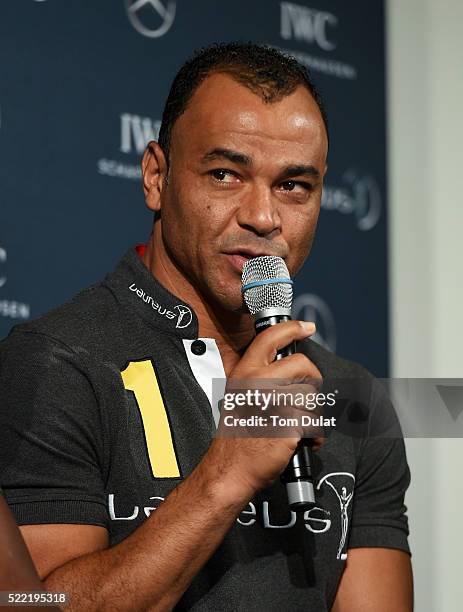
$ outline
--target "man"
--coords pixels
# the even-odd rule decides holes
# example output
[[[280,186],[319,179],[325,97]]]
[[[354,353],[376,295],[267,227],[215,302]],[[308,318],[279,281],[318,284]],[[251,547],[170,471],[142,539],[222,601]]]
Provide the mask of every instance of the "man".
[[[255,438],[212,437],[219,415],[210,400],[211,378],[300,380],[330,376],[368,377],[372,387],[370,405],[372,413],[383,408],[379,386],[361,367],[342,360],[306,338],[315,332],[312,324],[290,320],[254,336],[253,323],[242,304],[240,274],[245,259],[260,255],[283,256],[292,276],[301,267],[311,248],[319,211],[328,144],[326,121],[319,97],[303,67],[274,50],[254,45],[230,44],[207,48],[178,72],[167,101],[158,143],[149,144],[141,161],[146,204],[155,214],[154,228],[147,247],[129,251],[112,274],[62,307],[35,322],[16,328],[1,349],[4,425],[10,452],[3,475],[6,493],[42,578],[49,589],[69,592],[71,609],[150,610],[325,610],[411,610],[411,572],[403,500],[410,476],[400,439],[355,440],[334,432],[313,457],[318,507],[298,516],[288,510],[285,492],[278,478],[295,450],[299,437]],[[274,362],[277,350],[296,340],[300,353]]]
[[[45,592],[19,530],[3,497],[3,493],[0,488],[0,593],[3,597],[0,604],[15,601],[15,609],[26,610],[39,609],[45,612],[49,610],[59,610],[59,608],[46,605],[46,602],[59,601],[59,595]],[[21,598],[26,591],[34,591],[37,599],[41,598],[44,603],[40,608],[36,606],[20,606]],[[32,602],[36,601],[32,597]]]

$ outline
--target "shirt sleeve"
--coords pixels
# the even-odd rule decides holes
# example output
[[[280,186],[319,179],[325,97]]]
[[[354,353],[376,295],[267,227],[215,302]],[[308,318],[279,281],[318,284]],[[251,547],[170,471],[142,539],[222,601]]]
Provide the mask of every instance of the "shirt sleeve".
[[[405,494],[410,482],[410,472],[407,460],[404,442],[394,409],[382,385],[376,379],[372,379],[371,410],[371,422],[369,434],[361,442],[357,469],[351,531],[349,538],[348,548],[370,547],[378,547],[399,549],[411,554],[408,542],[408,522],[404,500]]]
[[[0,346],[0,480],[7,500],[18,524],[65,523],[89,524],[109,526],[104,492],[102,429],[98,405],[88,374],[80,363],[77,354],[66,346],[39,333],[15,331]]]

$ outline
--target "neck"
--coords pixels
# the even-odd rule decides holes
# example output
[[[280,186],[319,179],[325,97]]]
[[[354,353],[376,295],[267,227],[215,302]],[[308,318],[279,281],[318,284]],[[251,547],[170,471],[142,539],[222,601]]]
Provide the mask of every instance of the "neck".
[[[160,230],[160,222],[158,221],[147,245],[143,258],[144,263],[159,283],[175,295],[189,304],[194,310],[198,318],[199,326],[198,337],[214,338],[217,344],[222,357],[225,372],[227,376],[238,362],[246,347],[255,335],[252,317],[246,313],[228,311],[217,305],[212,305],[206,301],[197,288],[193,286],[187,277],[171,259],[164,246]]]

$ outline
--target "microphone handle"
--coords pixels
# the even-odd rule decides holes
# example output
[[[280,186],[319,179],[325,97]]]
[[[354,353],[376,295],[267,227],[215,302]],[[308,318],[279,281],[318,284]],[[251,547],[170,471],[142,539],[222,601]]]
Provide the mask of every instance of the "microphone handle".
[[[311,448],[314,442],[310,439],[302,438],[299,442],[297,447],[288,465],[285,469],[280,478],[286,486],[289,507],[293,510],[298,511],[302,511],[314,507],[315,503],[315,491],[312,478],[312,453]],[[276,315],[258,319],[255,324],[257,334],[268,327],[287,320],[291,320],[291,317],[286,315]],[[279,350],[274,361],[293,354],[296,352],[296,344],[294,342],[289,345]]]

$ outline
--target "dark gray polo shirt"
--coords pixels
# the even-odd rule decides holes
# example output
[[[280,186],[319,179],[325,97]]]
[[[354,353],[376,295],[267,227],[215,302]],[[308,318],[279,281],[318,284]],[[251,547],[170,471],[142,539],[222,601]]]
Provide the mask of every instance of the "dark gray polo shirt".
[[[204,345],[196,343],[199,323],[193,309],[156,282],[134,250],[130,250],[104,281],[81,292],[74,299],[37,320],[15,327],[0,347],[1,484],[18,524],[73,523],[101,525],[108,529],[111,547],[130,535],[201,460],[215,432],[216,407],[211,406],[211,379],[224,376],[220,354],[214,339],[203,339]],[[387,547],[408,551],[404,495],[410,478],[402,439],[395,437],[358,437],[335,431],[313,459],[317,502],[316,508],[298,515],[288,510],[285,490],[279,481],[255,496],[244,509],[215,554],[197,576],[176,607],[180,610],[330,610],[350,547]],[[369,380],[368,418],[389,409],[380,385],[360,366],[337,357],[309,339],[297,345],[319,368],[323,376]]]

